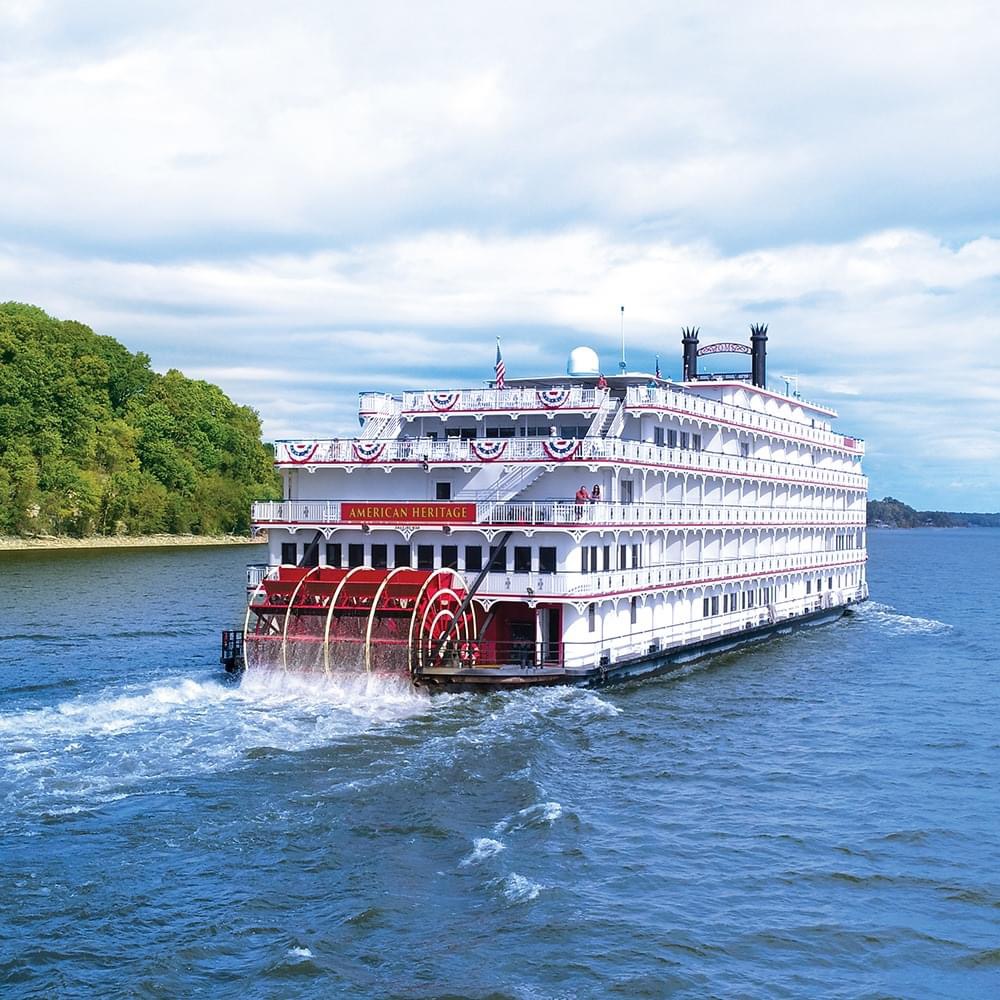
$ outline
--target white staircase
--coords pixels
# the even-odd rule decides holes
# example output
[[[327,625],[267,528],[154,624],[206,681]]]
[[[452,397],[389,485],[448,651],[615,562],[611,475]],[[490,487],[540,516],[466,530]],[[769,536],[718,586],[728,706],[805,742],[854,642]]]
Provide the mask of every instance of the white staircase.
[[[398,438],[402,424],[401,414],[397,411],[389,412],[375,415],[367,419],[359,434],[359,438],[368,440],[379,439],[385,440]]]
[[[609,394],[605,399],[595,415],[586,437],[588,439],[612,437],[611,430],[617,422],[619,431],[624,419],[624,403]]]
[[[491,484],[485,487],[475,488],[475,483],[483,478],[483,474],[492,471],[485,469],[472,479],[466,487],[456,493],[454,500],[459,501],[468,501],[498,503],[506,502],[515,498],[541,475],[545,468],[542,464],[533,462],[516,465],[506,470]]]

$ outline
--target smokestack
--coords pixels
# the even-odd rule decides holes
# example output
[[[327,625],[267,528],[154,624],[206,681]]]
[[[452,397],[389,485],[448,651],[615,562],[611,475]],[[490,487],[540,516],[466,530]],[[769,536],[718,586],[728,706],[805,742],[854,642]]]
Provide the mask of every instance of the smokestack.
[[[700,327],[684,327],[682,331],[683,357],[683,381],[694,381],[697,377],[698,339]]]
[[[752,381],[753,385],[762,388],[766,388],[766,359],[767,325],[759,324],[753,324],[751,328]]]

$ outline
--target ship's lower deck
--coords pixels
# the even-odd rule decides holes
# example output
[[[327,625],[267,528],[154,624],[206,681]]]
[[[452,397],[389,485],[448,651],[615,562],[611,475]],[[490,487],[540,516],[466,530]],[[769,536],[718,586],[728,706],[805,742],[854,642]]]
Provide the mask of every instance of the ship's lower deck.
[[[438,666],[424,668],[412,678],[417,686],[433,691],[489,691],[562,685],[585,687],[601,687],[678,671],[704,658],[808,627],[830,623],[842,617],[856,602],[844,605],[817,609],[775,622],[768,622],[666,648],[659,648],[594,666],[572,667],[555,666],[481,665],[473,668]]]

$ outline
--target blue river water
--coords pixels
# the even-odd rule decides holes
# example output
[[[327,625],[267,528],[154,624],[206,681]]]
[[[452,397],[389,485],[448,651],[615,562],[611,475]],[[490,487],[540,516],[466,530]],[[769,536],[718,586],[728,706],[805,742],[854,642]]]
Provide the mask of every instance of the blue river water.
[[[397,683],[340,684],[313,678],[252,676],[229,683],[217,668],[218,630],[240,619],[242,566],[258,557],[250,547],[2,554],[0,570],[0,997],[218,997],[1000,997],[1000,667],[995,586],[1000,579],[1000,530],[871,531],[871,602],[841,621],[708,661],[679,675],[610,689],[428,697]]]

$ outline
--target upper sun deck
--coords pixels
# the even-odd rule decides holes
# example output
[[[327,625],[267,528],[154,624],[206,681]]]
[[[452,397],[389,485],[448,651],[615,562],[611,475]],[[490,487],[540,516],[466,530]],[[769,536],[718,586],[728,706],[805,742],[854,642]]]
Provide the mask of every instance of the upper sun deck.
[[[548,376],[510,380],[502,390],[495,387],[409,390],[397,395],[378,393],[360,393],[359,413],[365,425],[362,437],[392,439],[427,420],[446,425],[454,418],[470,418],[478,424],[488,417],[506,417],[515,422],[522,417],[540,417],[552,423],[574,413],[596,423],[600,413],[619,408],[623,416],[647,414],[699,420],[755,434],[766,434],[858,456],[864,455],[864,440],[834,433],[830,421],[837,416],[835,410],[738,380],[701,380],[682,384],[641,372],[606,377],[606,387],[600,387],[596,377]]]

